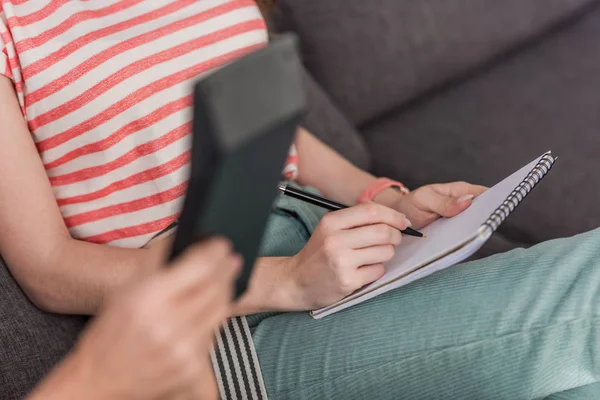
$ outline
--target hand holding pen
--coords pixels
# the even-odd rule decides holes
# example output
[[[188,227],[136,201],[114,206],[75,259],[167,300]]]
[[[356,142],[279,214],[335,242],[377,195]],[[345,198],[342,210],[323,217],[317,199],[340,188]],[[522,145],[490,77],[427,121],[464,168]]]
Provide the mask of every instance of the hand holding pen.
[[[328,210],[333,211],[349,208],[349,206],[319,196],[309,192],[298,189],[288,185],[288,184],[284,182],[279,184],[279,191],[285,195],[307,203],[315,205]],[[424,234],[409,227],[401,231],[404,234],[417,237],[426,238]]]

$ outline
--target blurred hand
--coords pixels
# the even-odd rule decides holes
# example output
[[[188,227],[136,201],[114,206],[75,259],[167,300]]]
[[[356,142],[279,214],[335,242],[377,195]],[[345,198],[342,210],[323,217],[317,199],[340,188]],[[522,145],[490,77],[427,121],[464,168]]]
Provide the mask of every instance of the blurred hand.
[[[394,254],[394,248],[401,243],[401,231],[411,224],[404,215],[390,208],[374,203],[367,203],[328,214],[322,219],[306,245],[297,255],[289,259],[288,269],[298,309],[312,309],[332,304],[365,285],[379,279],[384,273],[383,263],[391,259]]]
[[[81,398],[141,399],[164,398],[183,392],[194,393],[193,398],[217,398],[217,391],[209,359],[209,351],[215,331],[229,314],[232,295],[233,281],[242,265],[240,257],[232,253],[230,245],[224,240],[214,238],[186,252],[173,266],[164,269],[135,286],[116,294],[107,300],[99,316],[84,333],[75,350],[66,361],[78,373],[71,379],[80,381],[89,395]],[[199,382],[211,384],[200,389]],[[52,386],[50,378],[46,386]]]
[[[412,222],[413,228],[418,229],[422,228],[441,217],[452,217],[457,215],[466,209],[471,205],[473,198],[484,192],[487,188],[482,186],[474,185],[464,182],[453,182],[444,184],[435,184],[423,186],[405,195],[397,196],[395,201],[388,205],[398,211],[406,215],[408,219]]]

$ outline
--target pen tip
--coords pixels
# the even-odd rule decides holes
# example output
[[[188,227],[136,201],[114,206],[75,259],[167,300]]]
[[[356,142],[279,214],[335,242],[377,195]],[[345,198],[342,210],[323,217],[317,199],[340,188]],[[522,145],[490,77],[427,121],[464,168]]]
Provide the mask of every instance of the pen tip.
[[[422,236],[422,238],[426,238],[427,237],[424,233]]]

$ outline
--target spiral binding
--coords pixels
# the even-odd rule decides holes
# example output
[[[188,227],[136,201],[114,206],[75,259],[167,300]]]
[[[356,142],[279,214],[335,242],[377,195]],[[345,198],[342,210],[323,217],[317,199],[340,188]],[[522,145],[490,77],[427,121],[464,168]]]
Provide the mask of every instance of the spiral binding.
[[[556,159],[549,151],[542,157],[538,163],[516,188],[512,191],[505,201],[493,212],[483,225],[489,227],[493,233],[506,218],[513,211],[535,186],[539,183],[552,167]]]

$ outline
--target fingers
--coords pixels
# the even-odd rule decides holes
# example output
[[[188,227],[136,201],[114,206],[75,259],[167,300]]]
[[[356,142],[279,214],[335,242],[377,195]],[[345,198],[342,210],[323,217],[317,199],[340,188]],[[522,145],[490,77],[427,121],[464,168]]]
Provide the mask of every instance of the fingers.
[[[207,352],[211,346],[212,341],[216,331],[229,315],[231,308],[231,302],[233,290],[233,286],[230,282],[226,287],[219,285],[213,285],[205,287],[203,291],[198,293],[195,297],[188,296],[185,301],[181,301],[171,307],[168,311],[171,315],[170,319],[171,323],[170,328],[177,331],[181,339],[186,339],[194,343],[197,348]]]
[[[196,377],[191,386],[188,393],[188,400],[218,400],[219,398],[218,386],[209,360],[208,363],[204,369],[200,376]]]
[[[188,320],[192,325],[196,325],[196,332],[215,329],[230,313],[234,290],[233,277],[236,276],[228,271],[218,273],[205,285],[200,285],[188,291],[186,295],[180,298],[177,308],[182,314],[182,318]]]
[[[360,249],[373,246],[386,245],[398,246],[402,239],[401,231],[386,224],[374,224],[343,231],[339,233],[340,240],[346,248],[355,249]]]
[[[193,291],[187,293],[185,297],[181,297],[176,304],[177,309],[181,311],[182,315],[190,315],[190,319],[196,319],[200,316],[206,317],[214,311],[221,311],[230,307],[233,295],[233,289],[234,285],[232,280],[216,279],[207,284],[199,287]]]
[[[445,196],[453,197],[458,198],[462,196],[471,194],[475,197],[481,194],[487,190],[487,187],[476,185],[461,181],[457,181],[459,182],[454,182],[442,184],[436,184],[430,185],[436,192]]]
[[[471,193],[467,195],[464,195],[457,198],[453,198],[446,210],[446,215],[443,216],[451,217],[455,216],[459,214],[468,208],[469,208],[473,201],[474,197]]]
[[[472,185],[465,182],[452,182],[454,183],[430,185],[430,191],[428,195],[424,200],[429,210],[443,217],[453,217],[465,210],[470,206],[474,198],[488,189],[482,186]]]
[[[392,259],[395,253],[394,247],[391,245],[382,245],[380,246],[374,246],[358,250],[352,251],[352,258],[354,266],[363,266],[375,264],[382,264]]]
[[[212,365],[208,354],[198,354],[199,361],[202,365],[199,374],[190,376],[189,382],[189,386],[179,392],[175,395],[169,397],[168,400],[218,400],[219,396],[217,383],[212,369]]]
[[[404,215],[393,209],[371,202],[362,204],[346,209],[333,212],[326,215],[321,221],[322,228],[330,232],[338,230],[355,228],[360,226],[378,224],[386,224],[400,230],[406,229],[411,224]]]
[[[373,282],[378,280],[384,275],[385,271],[383,264],[375,264],[373,265],[369,265],[358,268],[357,272],[358,288],[362,287]]]
[[[457,204],[457,199],[453,197],[442,194],[434,190],[429,190],[427,194],[420,199],[421,206],[426,210],[434,213],[440,216],[447,217],[451,217],[457,214],[456,208]]]
[[[208,326],[213,330],[217,328],[229,314],[232,306],[233,290],[233,284],[228,284],[224,287],[215,285],[208,293],[203,293],[197,297],[196,301],[188,301],[183,309],[187,309],[190,315],[190,319],[194,318],[192,323],[199,324],[204,329],[204,325]]]
[[[158,276],[161,286],[153,291],[163,304],[170,303],[170,311],[173,315],[172,321],[178,328],[198,336],[199,340],[211,336],[213,331],[229,312],[233,291],[233,281],[242,263],[241,258],[233,253],[229,242],[223,239],[210,239],[188,250],[177,261],[172,268],[164,270],[164,274]]]
[[[233,256],[230,242],[223,239],[210,239],[200,244],[195,246],[184,253],[180,259],[176,261],[172,268],[166,271],[162,281],[166,295],[177,296],[194,289],[199,285],[203,285],[208,283],[216,277],[226,280],[232,280],[238,271],[241,264],[239,257]]]

